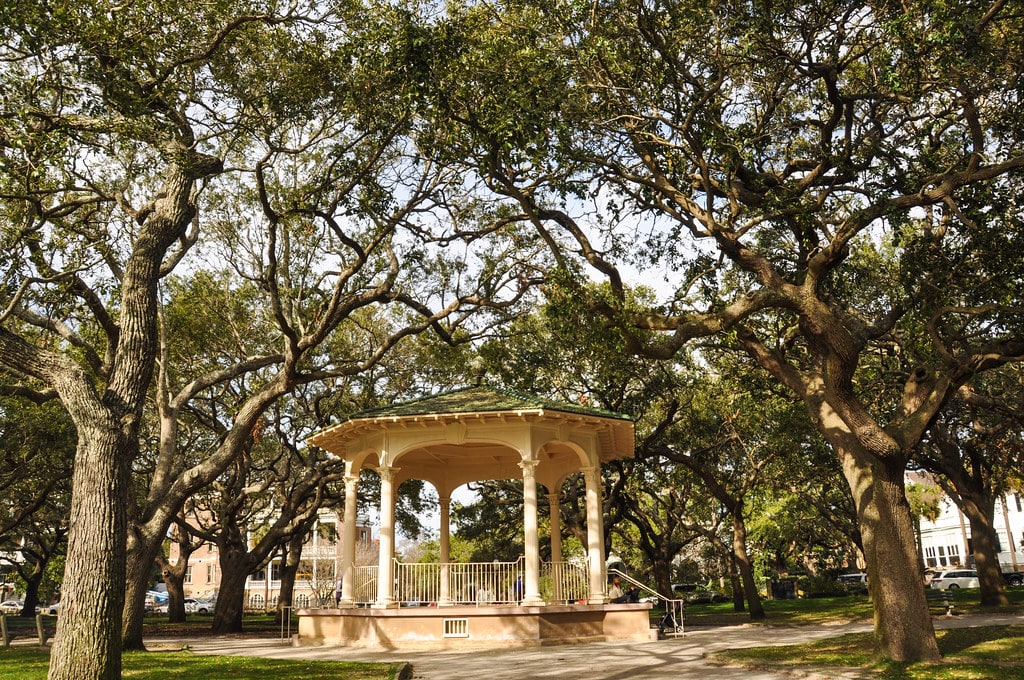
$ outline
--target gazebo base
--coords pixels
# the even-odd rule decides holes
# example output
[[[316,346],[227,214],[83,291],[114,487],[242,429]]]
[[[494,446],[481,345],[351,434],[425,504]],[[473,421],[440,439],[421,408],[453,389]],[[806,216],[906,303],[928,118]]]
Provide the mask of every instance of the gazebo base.
[[[634,604],[580,605],[533,607],[409,607],[391,609],[318,609],[300,610],[297,644],[301,646],[323,645],[385,649],[410,649],[429,650],[565,644],[612,640],[639,641],[652,639],[649,612],[651,603]]]

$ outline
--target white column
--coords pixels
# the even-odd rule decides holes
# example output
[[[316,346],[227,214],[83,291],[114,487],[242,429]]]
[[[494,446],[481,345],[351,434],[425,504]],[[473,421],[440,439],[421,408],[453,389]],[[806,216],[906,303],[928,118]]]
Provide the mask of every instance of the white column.
[[[608,600],[606,589],[606,576],[604,554],[604,541],[603,520],[601,504],[601,484],[600,469],[597,465],[581,469],[585,477],[586,493],[588,560],[590,587],[590,595],[587,604],[605,604]]]
[[[1011,559],[1011,564],[1013,571],[1018,571],[1019,568],[1015,540],[1011,525],[1007,506],[1008,502],[1009,494],[1003,494],[1001,501],[1002,510],[1004,522],[1004,527],[1006,534],[1008,547]]]
[[[342,538],[342,593],[339,605],[343,608],[350,608],[355,606],[355,580],[354,576],[357,508],[357,493],[359,477],[358,473],[346,472],[345,479],[345,495],[344,524]]]
[[[547,498],[549,505],[551,562],[562,562],[560,503],[560,494],[556,492],[547,494]]]
[[[539,590],[539,576],[540,572],[539,553],[539,539],[537,505],[537,487],[535,473],[537,461],[523,461],[520,465],[523,471],[524,495],[524,536],[525,558],[524,598],[521,604],[525,606],[537,606],[545,604]]]
[[[556,603],[563,604],[562,585],[565,571],[562,564],[560,504],[560,495],[557,491],[546,495],[549,506],[551,559],[553,566],[553,596]]]
[[[449,566],[450,558],[450,507],[451,499],[450,495],[439,495],[440,511],[439,555],[440,565],[440,588],[438,606],[451,606],[450,585],[450,570]]]
[[[394,565],[395,509],[394,476],[399,469],[381,466],[378,471],[381,480],[380,503],[380,514],[381,522],[379,538],[378,595],[374,608],[389,608],[397,606],[394,596]]]

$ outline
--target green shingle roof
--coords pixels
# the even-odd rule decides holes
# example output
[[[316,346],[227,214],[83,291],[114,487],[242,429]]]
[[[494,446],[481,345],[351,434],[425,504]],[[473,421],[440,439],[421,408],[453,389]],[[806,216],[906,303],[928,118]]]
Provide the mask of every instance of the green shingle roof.
[[[423,397],[385,407],[353,413],[342,421],[393,417],[527,410],[543,410],[630,421],[631,417],[611,411],[551,400],[486,386],[475,386]]]

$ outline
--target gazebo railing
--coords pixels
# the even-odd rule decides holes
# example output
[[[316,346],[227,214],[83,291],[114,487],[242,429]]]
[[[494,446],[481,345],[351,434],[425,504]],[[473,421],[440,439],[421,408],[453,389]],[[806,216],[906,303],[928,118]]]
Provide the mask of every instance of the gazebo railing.
[[[464,563],[403,563],[395,560],[396,588],[395,598],[403,604],[409,605],[443,603],[484,606],[517,604],[522,597],[521,583],[524,559],[513,562]],[[448,586],[447,599],[442,591],[442,582],[446,578]]]
[[[404,606],[421,606],[441,604],[487,606],[516,606],[523,596],[524,557],[513,562],[457,563],[404,563],[396,559],[394,565],[395,588],[394,599]],[[586,601],[589,595],[589,583],[586,566],[571,562],[541,563],[540,586],[542,597],[550,604],[562,604]],[[354,599],[358,605],[371,605],[378,599],[377,566],[355,567]],[[446,594],[441,583],[446,580],[448,586]]]
[[[582,563],[561,561],[563,562],[545,562],[541,564],[540,587],[542,597],[549,603],[558,604],[585,603],[589,597],[589,578],[586,564]]]
[[[377,565],[371,565],[367,566],[356,566],[354,569],[354,599],[356,603],[363,605],[369,605],[376,601],[378,593],[377,589],[378,569]]]

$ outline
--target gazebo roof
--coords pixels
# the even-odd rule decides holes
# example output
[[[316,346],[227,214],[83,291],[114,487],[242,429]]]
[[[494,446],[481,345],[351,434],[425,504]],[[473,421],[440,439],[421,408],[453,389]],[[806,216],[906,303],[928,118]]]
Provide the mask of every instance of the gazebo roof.
[[[485,386],[474,386],[351,414],[337,424],[311,435],[307,442],[348,460],[365,460],[366,466],[377,467],[376,457],[365,459],[367,449],[380,450],[386,438],[389,455],[400,456],[403,475],[431,480],[451,488],[467,481],[514,477],[519,473],[520,451],[540,451],[538,474],[553,479],[581,465],[571,446],[577,446],[590,451],[595,463],[630,457],[634,452],[634,431],[632,419],[625,415],[583,405],[560,402]]]
[[[473,386],[419,398],[385,407],[367,410],[353,414],[342,421],[396,417],[451,414],[517,412],[541,410],[628,421],[632,421],[632,417],[611,411],[589,407],[579,404],[566,403],[488,386]]]

